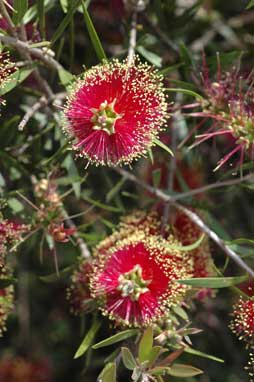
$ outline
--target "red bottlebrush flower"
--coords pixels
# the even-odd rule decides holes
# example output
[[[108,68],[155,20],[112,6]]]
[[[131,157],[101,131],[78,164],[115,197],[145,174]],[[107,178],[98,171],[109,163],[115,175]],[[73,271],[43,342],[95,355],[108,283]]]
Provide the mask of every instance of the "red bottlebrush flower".
[[[0,89],[3,89],[5,85],[8,81],[8,78],[13,71],[15,71],[15,68],[13,64],[9,61],[8,54],[6,53],[0,53]],[[4,104],[4,100],[0,97],[0,107],[2,103],[3,104]]]
[[[71,286],[67,290],[67,299],[70,303],[71,308],[71,312],[75,315],[80,315],[90,310],[91,297],[90,295],[89,284],[90,276],[92,269],[91,263],[86,261],[82,261],[79,266],[78,270],[73,273],[71,280]]]
[[[11,285],[9,286],[4,288],[0,288],[0,337],[6,329],[6,322],[9,315],[13,309],[13,286]],[[4,252],[0,254],[0,284],[6,279],[10,278],[12,276],[11,272],[9,268],[6,264],[5,253],[5,249],[4,247]],[[1,241],[1,235],[0,237],[0,243]],[[0,247],[1,249],[1,244]]]
[[[160,235],[161,231],[161,221],[160,214],[155,211],[148,214],[141,211],[136,211],[136,212],[121,219],[119,232],[112,235],[112,237],[116,241],[116,237],[120,240],[127,237],[139,230],[143,231],[147,235]],[[213,275],[213,262],[210,251],[208,238],[206,236],[199,246],[191,251],[188,251],[187,255],[192,259],[193,265],[191,272],[193,277],[199,278],[200,277],[208,277]],[[187,215],[177,212],[174,220],[172,223],[173,232],[176,238],[180,241],[182,246],[190,245],[196,242],[203,234],[199,227],[192,222]],[[100,249],[109,248],[112,243],[111,236],[103,241],[105,248],[102,243]],[[165,237],[166,241],[170,232],[168,227],[165,233]]]
[[[54,224],[50,225],[49,230],[50,235],[51,235],[56,242],[60,242],[65,243],[69,241],[69,236],[73,235],[76,231],[76,229],[74,228],[64,228],[64,224],[62,223],[60,224]]]
[[[237,336],[240,340],[244,340],[248,347],[254,345],[254,300],[251,298],[244,300],[241,296],[238,302],[234,306],[232,314],[233,318],[230,324],[231,329]]]
[[[248,280],[238,285],[238,288],[243,292],[250,297],[253,297],[254,295],[254,281],[252,280]]]
[[[16,223],[8,220],[3,220],[1,221],[0,222],[0,245],[1,243],[3,248],[6,248],[7,245],[12,245],[21,240],[23,234],[29,231],[29,227],[28,225]]]
[[[187,277],[190,265],[186,260],[186,256],[176,250],[168,249],[167,244],[179,244],[172,236],[166,241],[161,237],[153,235],[148,235],[140,230],[130,236],[127,229],[127,237],[117,241],[106,250],[107,245],[99,245],[95,253],[96,257],[93,266],[93,270],[90,283],[91,295],[100,301],[103,313],[118,323],[130,326],[145,326],[166,316],[170,307],[180,302],[187,289],[185,286],[177,284],[176,280]]]
[[[13,358],[3,358],[0,362],[0,381],[3,382],[52,382],[52,372],[50,367],[47,361],[43,360],[35,361],[29,360],[19,357],[15,357]]]
[[[218,64],[217,80],[213,81],[209,78],[209,72],[204,58],[202,79],[203,83],[204,99],[200,101],[199,105],[203,111],[190,113],[190,115],[205,118],[196,128],[202,127],[207,119],[212,119],[212,123],[206,133],[197,135],[197,141],[193,147],[211,138],[221,136],[225,136],[231,145],[231,150],[219,161],[215,170],[218,169],[233,157],[237,152],[240,156],[239,162],[242,164],[245,154],[249,155],[250,159],[254,159],[254,101],[253,74],[252,70],[247,76],[239,72],[239,69],[234,69],[229,72],[221,72],[220,64]]]
[[[167,113],[167,106],[163,88],[162,79],[154,69],[146,64],[141,64],[138,60],[128,66],[126,62],[120,63],[117,59],[94,67],[87,71],[84,75],[84,79],[79,81],[75,86],[70,96],[65,109],[65,115],[67,122],[67,131],[75,140],[74,148],[78,150],[81,156],[87,157],[89,163],[114,166],[128,163],[144,154],[152,145],[166,119]]]

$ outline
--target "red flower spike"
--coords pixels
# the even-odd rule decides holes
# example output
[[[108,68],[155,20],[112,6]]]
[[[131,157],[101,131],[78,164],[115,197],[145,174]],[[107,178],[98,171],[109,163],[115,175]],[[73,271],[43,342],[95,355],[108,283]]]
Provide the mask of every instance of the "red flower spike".
[[[238,155],[239,159],[238,163],[242,165],[245,153],[252,159],[254,159],[254,126],[253,122],[254,114],[254,104],[253,71],[248,75],[241,73],[235,68],[229,72],[222,72],[218,60],[217,78],[213,82],[209,77],[208,69],[204,58],[203,69],[202,86],[205,98],[201,100],[199,105],[203,111],[189,113],[195,117],[202,117],[206,119],[210,119],[214,120],[207,132],[196,136],[197,140],[191,147],[194,147],[209,139],[219,136],[224,136],[232,149],[219,161],[215,171],[231,159],[233,156]]]
[[[179,245],[172,236],[166,241],[161,236],[149,235],[136,229],[136,233],[130,235],[127,229],[126,238],[117,241],[108,248],[103,243],[99,245],[95,252],[96,257],[93,264],[93,270],[90,283],[91,295],[99,300],[103,313],[118,323],[129,326],[146,326],[166,316],[169,308],[181,301],[188,288],[176,283],[177,279],[189,277],[189,271],[190,265],[185,254],[167,248],[167,244],[173,244]],[[120,235],[124,236],[122,231]]]
[[[89,284],[90,276],[92,269],[91,263],[87,262],[88,261],[84,261],[80,263],[78,270],[75,270],[72,276],[71,281],[71,286],[67,290],[67,299],[70,303],[71,308],[71,312],[75,315],[80,315],[88,311],[90,307],[88,303],[91,301],[91,297],[89,289]]]
[[[119,240],[123,237],[123,233],[125,233],[125,238],[137,231],[135,230],[143,230],[146,235],[160,235],[161,231],[161,221],[160,214],[155,211],[149,214],[140,211],[136,211],[134,214],[124,217],[120,223],[120,231],[114,234]],[[210,277],[214,274],[213,269],[213,262],[210,251],[208,238],[205,237],[199,247],[198,247],[191,251],[188,251],[187,255],[191,260],[193,264],[190,277]],[[182,246],[190,245],[196,242],[202,235],[202,231],[190,220],[188,216],[182,213],[177,213],[174,221],[172,224],[174,235],[180,241]],[[203,288],[197,296],[198,298],[202,299],[207,295],[211,295],[210,290]],[[106,246],[109,248],[112,243],[112,239],[109,238],[104,241]],[[167,239],[169,232],[169,226],[165,233],[165,239]]]
[[[5,85],[8,81],[8,78],[12,72],[13,73],[15,70],[14,64],[9,61],[8,54],[6,53],[0,53],[0,89],[3,89]],[[0,97],[0,107],[3,103],[4,104],[5,101]]]
[[[86,157],[89,163],[113,166],[129,163],[146,153],[153,144],[153,140],[159,133],[166,121],[167,113],[167,105],[163,87],[162,79],[154,69],[147,64],[141,64],[137,58],[134,63],[127,65],[126,60],[122,63],[117,60],[110,62],[105,62],[90,69],[84,75],[84,79],[79,81],[74,87],[67,102],[65,109],[66,127],[66,132],[75,140],[74,149],[78,150],[80,155]]]
[[[253,347],[254,343],[254,300],[250,298],[245,300],[241,297],[238,301],[234,306],[233,312],[232,314],[233,318],[230,324],[231,329],[237,336],[241,340],[245,341],[248,347]]]
[[[14,290],[12,285],[9,286],[1,289],[0,290],[0,337],[6,329],[6,322],[9,315],[13,309],[13,302],[14,298],[13,294]],[[5,256],[4,255],[6,254],[5,250],[5,246],[4,249],[4,253],[0,252],[0,280],[8,278],[7,279],[12,276],[10,270],[6,264]],[[1,243],[0,245],[0,251],[1,249]],[[0,242],[1,240],[1,235],[0,237]]]
[[[12,245],[21,240],[22,238],[22,234],[23,234],[29,231],[30,227],[28,225],[16,223],[8,220],[3,220],[1,221],[0,222],[0,249],[2,246],[2,252],[0,252],[0,254],[4,254],[3,248],[4,249],[8,245]]]
[[[251,279],[248,280],[238,285],[238,288],[243,292],[250,297],[253,297],[254,295],[254,281]]]

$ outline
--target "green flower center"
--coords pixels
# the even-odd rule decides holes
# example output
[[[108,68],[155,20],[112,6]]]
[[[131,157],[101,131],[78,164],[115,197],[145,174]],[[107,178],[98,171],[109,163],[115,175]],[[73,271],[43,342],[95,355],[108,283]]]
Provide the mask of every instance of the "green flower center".
[[[98,109],[94,108],[90,109],[93,113],[91,120],[93,124],[93,130],[100,130],[104,131],[108,134],[111,135],[115,133],[115,126],[116,120],[122,117],[121,115],[116,113],[114,109],[114,108],[116,100],[115,98],[114,101],[110,103],[108,103],[105,99],[105,101],[101,103]]]
[[[117,289],[121,291],[122,296],[125,297],[129,296],[130,297],[132,301],[136,301],[139,299],[140,295],[150,290],[146,287],[152,282],[149,280],[144,280],[142,277],[142,270],[141,266],[137,263],[130,271],[123,274],[119,276],[118,281],[118,285]]]
[[[253,120],[249,118],[243,119],[241,117],[234,117],[232,125],[232,129],[236,138],[238,138],[239,142],[244,142],[247,148],[254,142],[254,125]]]

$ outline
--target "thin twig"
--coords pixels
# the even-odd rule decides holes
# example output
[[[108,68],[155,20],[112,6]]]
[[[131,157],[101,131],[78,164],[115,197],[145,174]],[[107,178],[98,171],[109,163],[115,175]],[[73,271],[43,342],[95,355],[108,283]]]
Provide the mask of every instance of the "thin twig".
[[[17,50],[22,49],[27,52],[28,52],[33,56],[37,58],[46,65],[52,69],[57,70],[57,71],[63,69],[64,69],[62,65],[55,60],[50,54],[43,50],[38,48],[34,48],[29,45],[29,44],[18,39],[13,37],[7,36],[0,34],[0,41],[7,45],[11,46],[17,49]]]
[[[64,92],[62,93],[55,94],[48,98],[47,99],[44,95],[30,108],[28,110],[19,124],[18,127],[19,130],[22,131],[29,121],[38,110],[46,106],[50,103],[54,101],[56,99],[60,100],[65,98],[66,97],[66,93]]]
[[[222,250],[228,256],[252,277],[254,277],[254,271],[242,260],[240,256],[229,247],[224,242],[214,231],[209,228],[197,214],[185,207],[175,202],[175,199],[164,192],[158,189],[147,184],[139,179],[134,175],[125,170],[119,168],[114,169],[125,178],[135,183],[155,196],[165,202],[171,203],[174,207],[182,212],[189,217],[191,221],[195,223],[202,231],[207,234],[209,238],[215,242]],[[244,178],[240,178],[242,182]]]
[[[129,66],[133,61],[135,54],[136,45],[137,41],[137,12],[138,11],[134,10],[132,16],[131,26],[129,42],[128,54],[128,58],[127,62]]]
[[[231,186],[243,183],[245,181],[254,181],[254,176],[253,174],[249,174],[242,177],[240,177],[236,179],[232,179],[215,183],[210,184],[202,187],[185,192],[182,193],[178,195],[172,196],[172,201],[175,201],[193,196],[208,191],[219,188]]]
[[[87,259],[91,257],[91,255],[88,247],[81,237],[80,238],[77,232],[74,232],[73,235],[75,238],[80,249],[82,256],[83,257]],[[63,209],[62,208],[62,212],[64,219],[64,220],[69,228],[74,228],[76,231],[76,226],[73,221],[72,221],[68,215],[68,213]]]
[[[3,1],[4,0],[0,0],[0,13],[6,21],[8,23],[8,27],[11,33],[15,36],[17,36],[16,30],[11,18],[9,15],[9,14]]]
[[[2,14],[3,14],[7,21],[9,26],[10,33],[11,33],[13,37],[6,36],[2,35],[0,35],[0,41],[4,42],[5,44],[13,46],[17,49],[21,56],[23,56],[25,60],[27,60],[31,62],[33,62],[30,50],[25,48],[24,45],[25,43],[17,39],[17,31],[2,0],[0,0],[0,9]],[[38,68],[34,68],[34,75],[38,83],[43,91],[46,95],[47,96],[52,96],[53,93],[50,88],[48,84],[43,78],[40,74]],[[21,26],[21,32],[22,38],[26,38],[26,32],[24,26]],[[19,44],[15,44],[15,46],[11,41],[13,42],[17,41],[21,42]]]

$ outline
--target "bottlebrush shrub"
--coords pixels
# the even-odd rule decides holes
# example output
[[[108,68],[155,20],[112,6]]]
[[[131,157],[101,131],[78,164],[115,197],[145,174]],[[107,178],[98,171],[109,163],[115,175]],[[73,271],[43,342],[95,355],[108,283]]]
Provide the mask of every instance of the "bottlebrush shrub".
[[[121,62],[115,59],[96,66],[85,72],[83,79],[74,84],[65,108],[66,125],[65,130],[74,140],[73,148],[79,151],[80,155],[86,157],[89,162],[99,165],[115,166],[119,164],[126,164],[145,154],[153,144],[154,139],[159,133],[165,123],[167,115],[167,106],[161,77],[152,66],[141,63],[137,57],[133,63]]]
[[[206,120],[211,118],[212,122],[206,133],[196,135],[197,141],[193,146],[195,146],[207,140],[215,137],[224,136],[228,141],[232,149],[219,161],[215,171],[223,165],[234,155],[238,153],[240,166],[242,164],[246,153],[250,159],[254,159],[254,129],[253,120],[254,100],[253,77],[253,70],[248,74],[241,72],[239,68],[234,68],[227,72],[221,71],[221,67],[218,63],[217,76],[214,80],[210,78],[208,68],[204,57],[203,63],[202,78],[202,90],[204,93],[204,98],[199,101],[203,112],[190,113],[194,116],[202,117]],[[196,126],[201,127],[203,123]]]
[[[254,6],[254,1],[200,1],[196,0],[154,1],[138,0],[50,1],[0,0],[0,96],[6,100],[6,107],[1,107],[0,136],[0,209],[6,218],[0,218],[0,328],[9,325],[0,344],[0,364],[5,354],[18,355],[29,364],[35,362],[28,356],[46,352],[54,368],[56,381],[157,382],[193,380],[244,382],[241,345],[227,328],[232,305],[231,290],[246,295],[241,282],[253,280],[253,120],[253,72],[244,69],[253,67],[253,11],[246,8]],[[235,314],[238,323],[234,329],[253,354],[253,340],[244,331],[251,330],[250,320],[242,328],[240,313]],[[221,150],[221,163],[244,162],[240,177],[237,170],[212,172]],[[193,64],[204,48],[210,54],[203,66],[201,76],[193,71]],[[38,382],[37,372],[23,376],[23,362],[12,377],[17,382],[20,375],[28,382]],[[193,145],[201,143],[200,150],[190,151],[185,145],[193,131],[199,135]],[[244,50],[241,70],[233,66],[240,49]],[[215,49],[221,52],[216,77],[216,62]],[[206,331],[191,343],[192,335],[200,333],[199,327]],[[214,299],[196,300],[211,296],[211,290],[218,290]],[[248,306],[237,311],[250,314]],[[222,357],[226,363],[214,366],[213,361],[221,362]],[[200,368],[204,370],[205,376],[200,378]],[[3,382],[11,378],[4,373]],[[85,357],[78,362],[73,357]]]

